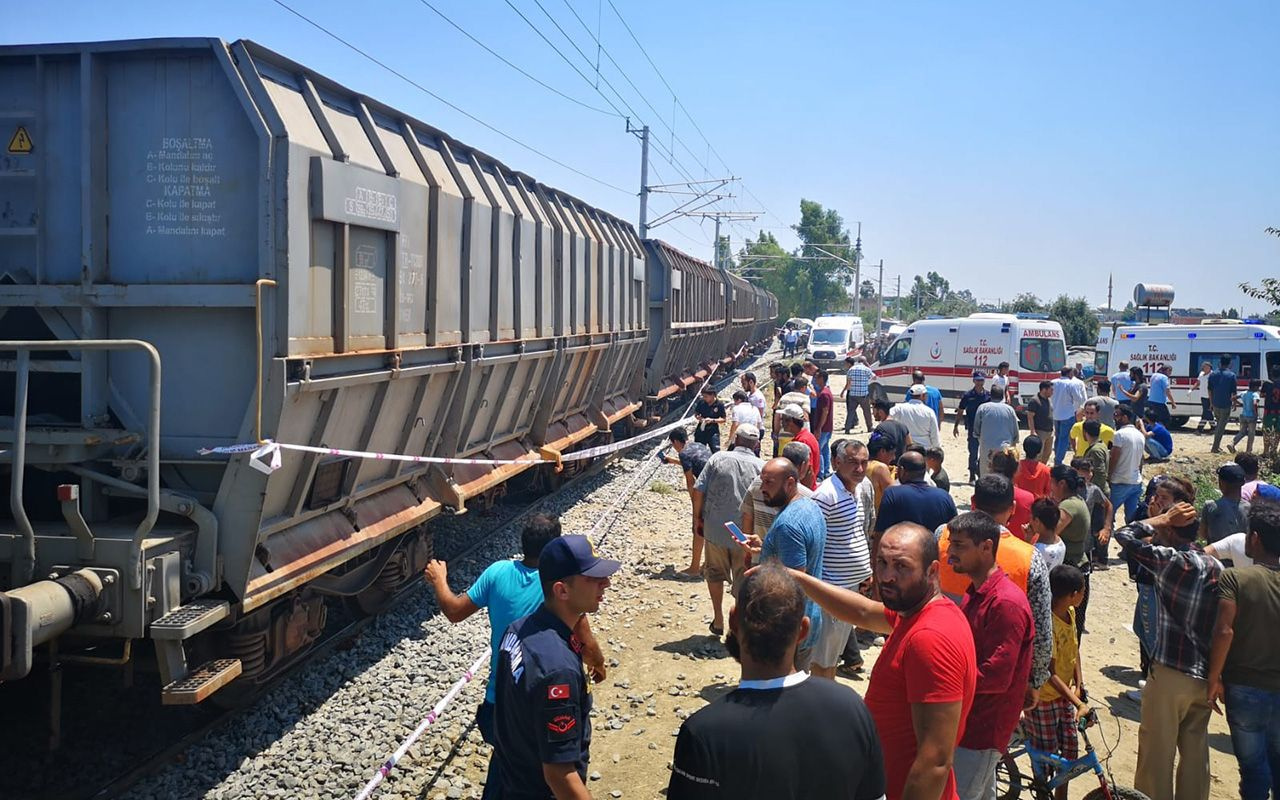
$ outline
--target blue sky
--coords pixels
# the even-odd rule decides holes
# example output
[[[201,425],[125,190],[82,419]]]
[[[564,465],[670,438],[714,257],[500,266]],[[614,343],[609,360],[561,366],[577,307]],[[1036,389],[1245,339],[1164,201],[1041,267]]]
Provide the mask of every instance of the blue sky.
[[[660,152],[672,148],[686,173],[696,179],[732,174],[744,178],[722,208],[767,211],[756,223],[730,227],[736,248],[746,231],[768,226],[788,246],[802,196],[836,208],[851,225],[861,220],[866,258],[886,261],[886,287],[932,268],[984,300],[1030,291],[1047,298],[1065,292],[1104,302],[1108,273],[1115,273],[1117,305],[1123,305],[1136,281],[1174,283],[1180,305],[1253,307],[1234,285],[1280,273],[1280,241],[1262,230],[1280,223],[1280,5],[1274,2],[981,3],[699,2],[613,0],[679,98],[680,108],[605,0],[512,0],[587,76],[578,75],[504,0],[430,1],[483,42],[540,79],[589,105],[609,109],[596,88],[594,31],[627,78],[601,55],[601,88],[624,113],[632,113],[602,83],[608,80],[656,134],[653,184],[681,179]],[[630,220],[638,215],[639,146],[619,118],[583,108],[545,90],[486,53],[416,0],[286,2],[479,118],[620,191],[582,177],[521,148],[432,99],[267,0],[214,3],[97,3],[48,0],[7,16],[0,41],[23,43],[183,35],[251,38],[356,89],[432,123],[512,165]],[[686,221],[657,228],[653,234],[704,258],[711,253],[712,225]],[[537,2],[573,37],[581,55],[555,29]],[[651,200],[658,213],[673,205],[671,196]]]

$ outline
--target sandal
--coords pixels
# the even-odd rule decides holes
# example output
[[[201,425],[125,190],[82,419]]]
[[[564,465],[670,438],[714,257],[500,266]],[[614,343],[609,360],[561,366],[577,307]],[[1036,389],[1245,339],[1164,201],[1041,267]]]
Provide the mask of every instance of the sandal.
[[[723,627],[717,628],[713,623],[709,625],[709,630],[711,634],[717,637],[721,637],[724,633]]]

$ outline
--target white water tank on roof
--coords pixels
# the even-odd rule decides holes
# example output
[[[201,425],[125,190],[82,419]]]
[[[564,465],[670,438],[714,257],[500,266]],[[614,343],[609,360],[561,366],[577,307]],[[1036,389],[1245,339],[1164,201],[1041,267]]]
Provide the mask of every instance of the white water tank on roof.
[[[1171,305],[1174,299],[1174,290],[1173,285],[1148,283],[1137,283],[1134,289],[1134,302],[1137,307],[1166,307]]]

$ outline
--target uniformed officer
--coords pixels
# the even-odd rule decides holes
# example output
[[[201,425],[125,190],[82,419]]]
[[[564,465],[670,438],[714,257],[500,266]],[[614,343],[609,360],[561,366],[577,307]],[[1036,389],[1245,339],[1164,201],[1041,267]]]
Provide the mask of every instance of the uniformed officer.
[[[510,624],[501,640],[496,675],[496,736],[497,788],[486,786],[485,796],[507,800],[564,800],[591,797],[585,786],[589,758],[591,693],[581,654],[582,644],[572,632],[581,615],[596,612],[619,562],[600,558],[586,537],[574,535],[554,539],[544,547],[539,560],[539,575],[544,601],[533,613]]]

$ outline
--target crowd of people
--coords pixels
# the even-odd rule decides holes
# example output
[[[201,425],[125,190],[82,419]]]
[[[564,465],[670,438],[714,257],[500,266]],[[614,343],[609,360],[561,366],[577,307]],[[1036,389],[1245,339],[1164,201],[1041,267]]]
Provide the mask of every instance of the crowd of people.
[[[1088,386],[1067,368],[1027,405],[1025,436],[1010,397],[1006,364],[990,377],[980,370],[954,410],[953,436],[967,428],[970,507],[956,507],[942,449],[943,397],[920,372],[899,403],[874,396],[875,371],[855,356],[839,389],[847,410],[842,437],[833,441],[836,392],[813,362],[770,366],[771,405],[754,373],[743,373],[729,409],[708,389],[694,403],[694,435],[676,427],[662,459],[682,467],[692,510],[690,573],[704,580],[711,606],[709,630],[742,665],[738,687],[685,720],[676,739],[667,798],[995,798],[996,768],[1019,727],[1030,746],[1074,760],[1079,754],[1078,727],[1089,702],[1084,676],[1091,574],[1106,568],[1113,538],[1135,585],[1133,628],[1139,642],[1141,719],[1134,786],[1154,800],[1202,800],[1209,796],[1208,720],[1224,706],[1245,798],[1280,797],[1280,639],[1270,634],[1280,623],[1280,491],[1259,478],[1259,459],[1245,451],[1216,472],[1222,496],[1197,507],[1194,486],[1174,474],[1144,480],[1142,465],[1165,461],[1173,449],[1166,425],[1173,400],[1167,380],[1126,371]],[[485,798],[586,798],[592,681],[603,680],[607,666],[589,624],[619,563],[600,558],[585,537],[560,535],[558,520],[537,515],[525,529],[523,560],[493,564],[462,596],[451,593],[444,564],[432,561],[426,574],[451,622],[487,607],[493,632],[493,670],[478,725],[493,750]],[[829,679],[861,675],[864,648],[881,646],[863,696]],[[1241,401],[1256,414],[1280,413],[1277,402]],[[1208,406],[1229,413],[1211,390]],[[866,438],[852,438],[861,421]]]

